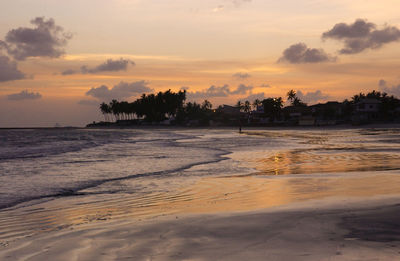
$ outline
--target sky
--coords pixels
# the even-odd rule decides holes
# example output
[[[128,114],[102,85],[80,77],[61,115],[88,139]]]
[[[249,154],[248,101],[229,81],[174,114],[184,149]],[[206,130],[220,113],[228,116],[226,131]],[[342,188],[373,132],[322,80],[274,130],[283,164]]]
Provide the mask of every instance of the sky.
[[[334,100],[341,101],[358,93],[378,90],[400,97],[400,20],[398,0],[331,0],[133,0],[1,0],[0,5],[1,14],[0,21],[0,127],[52,127],[56,124],[63,126],[83,126],[90,122],[102,120],[99,103],[113,99],[133,101],[142,94],[168,90],[187,90],[188,101],[210,100],[215,108],[221,104],[234,104],[238,101],[261,99],[268,97],[284,97],[291,88],[296,91],[301,99],[309,104]]]

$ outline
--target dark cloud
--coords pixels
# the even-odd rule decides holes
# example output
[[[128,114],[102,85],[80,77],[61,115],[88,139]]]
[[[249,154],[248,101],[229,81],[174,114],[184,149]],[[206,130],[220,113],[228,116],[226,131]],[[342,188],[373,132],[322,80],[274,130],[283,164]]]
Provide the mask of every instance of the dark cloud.
[[[79,71],[77,70],[70,69],[66,70],[61,73],[63,75],[70,75],[80,73],[84,74],[91,73],[93,74],[103,72],[111,72],[122,71],[126,71],[129,65],[135,65],[135,64],[132,60],[120,58],[119,60],[108,59],[107,61],[93,68],[89,68],[86,66],[82,66]]]
[[[296,93],[299,98],[304,102],[309,103],[314,103],[328,99],[331,96],[322,93],[320,90],[315,90],[317,91],[304,93],[302,91],[298,90]]]
[[[6,56],[1,56],[0,54],[0,82],[10,81],[15,80],[23,79],[26,77],[25,76],[22,72],[18,70],[16,62],[12,61]]]
[[[105,62],[104,63],[99,65],[94,68],[90,69],[85,66],[84,65],[81,69],[82,73],[94,73],[112,71],[110,72],[126,70],[129,64],[135,65],[135,64],[132,60],[120,58],[119,60],[115,60],[109,59]]]
[[[345,47],[338,51],[342,54],[352,54],[359,53],[367,49],[380,49],[383,45],[391,42],[395,42],[400,40],[400,31],[397,27],[393,26],[386,25],[381,29],[376,29],[377,27],[374,23],[370,23],[363,19],[358,19],[352,24],[338,23],[330,30],[322,34],[322,39],[334,39],[338,40],[343,41]]]
[[[14,101],[21,100],[34,100],[42,98],[42,95],[39,93],[29,92],[28,90],[24,90],[19,93],[11,94],[7,96],[7,99],[10,100],[16,100]]]
[[[60,73],[63,75],[70,75],[78,73],[77,71],[71,69],[67,69],[69,70],[66,70]]]
[[[357,19],[353,24],[348,25],[344,23],[339,23],[335,25],[332,29],[324,33],[323,33],[322,37],[325,38],[343,39],[346,38],[357,38],[364,37],[368,36],[371,32],[373,30],[376,28],[376,24],[370,23],[365,20],[361,19]]]
[[[198,98],[202,98],[223,97],[227,97],[231,95],[243,95],[251,93],[251,92],[254,87],[249,85],[249,86],[242,84],[238,85],[238,86],[235,90],[231,90],[229,86],[229,85],[226,84],[222,86],[217,86],[213,85],[211,86],[207,89],[201,91],[193,92],[188,92],[188,96],[195,99]]]
[[[24,60],[29,57],[47,57],[56,58],[65,53],[64,48],[72,35],[68,33],[65,33],[63,28],[55,24],[54,20],[51,18],[47,20],[43,17],[38,17],[30,21],[32,25],[37,26],[33,28],[20,27],[16,29],[12,29],[7,33],[4,41],[0,41],[0,45],[8,52],[8,54],[18,60]]]
[[[91,88],[86,94],[87,96],[91,96],[98,99],[103,100],[119,99],[128,98],[140,94],[153,91],[152,89],[147,86],[149,84],[145,81],[141,81],[129,83],[121,81],[121,82],[110,89],[105,85],[95,88]]]
[[[322,49],[308,48],[306,44],[302,43],[299,43],[292,45],[283,52],[283,56],[277,62],[286,62],[294,64],[307,63],[312,63],[331,62],[335,61],[335,58],[329,55]]]
[[[271,88],[271,85],[269,84],[262,84],[258,87],[265,88]]]
[[[233,74],[232,77],[239,79],[246,79],[251,77],[251,75],[247,73],[238,72],[238,73]]]
[[[378,84],[380,89],[381,90],[391,95],[393,95],[397,97],[400,97],[400,84],[391,86],[388,86],[387,82],[385,80],[381,79]]]

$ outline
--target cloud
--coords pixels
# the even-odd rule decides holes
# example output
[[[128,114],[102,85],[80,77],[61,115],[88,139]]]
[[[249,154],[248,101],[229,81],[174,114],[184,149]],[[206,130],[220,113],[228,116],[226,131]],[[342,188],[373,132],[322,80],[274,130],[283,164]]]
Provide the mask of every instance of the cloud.
[[[89,69],[85,66],[84,65],[81,69],[82,73],[94,73],[112,71],[112,72],[116,71],[120,71],[122,70],[126,71],[129,64],[134,65],[136,64],[131,60],[127,59],[120,58],[119,60],[115,60],[109,59],[105,62],[104,63],[97,66],[95,68]]]
[[[262,84],[258,87],[265,88],[271,88],[271,85],[269,84]]]
[[[328,62],[332,62],[336,60],[336,58],[332,57],[326,53],[323,49],[308,48],[306,44],[302,43],[298,43],[292,45],[288,48],[284,50],[283,55],[277,62],[286,62],[294,64],[307,63],[315,63]]]
[[[242,94],[240,95],[244,94],[243,95],[248,93],[252,91],[253,87],[253,86],[248,85],[240,84],[237,88],[236,90],[230,92],[230,94],[236,95],[237,94]]]
[[[34,100],[42,98],[42,95],[39,93],[29,92],[28,90],[24,90],[19,93],[11,94],[7,96],[7,99],[10,100],[16,100],[14,101],[21,100]]]
[[[217,86],[213,85],[208,88],[208,89],[200,91],[193,92],[189,92],[188,95],[189,96],[192,98],[202,98],[221,97],[227,97],[230,93],[229,85],[226,84],[222,86]]]
[[[314,103],[328,99],[331,96],[322,93],[320,90],[315,90],[317,91],[304,93],[302,91],[298,90],[296,93],[298,97],[302,101],[308,103]]]
[[[266,99],[265,93],[263,92],[259,93],[250,94],[249,96],[248,96],[242,99],[239,100],[241,101],[245,101],[247,100],[251,102],[257,99],[261,101],[265,99]]]
[[[84,99],[79,101],[78,102],[79,105],[92,106],[99,106],[99,101],[97,100]]]
[[[216,7],[211,11],[215,13],[222,11],[224,9],[224,5],[220,5]]]
[[[239,79],[246,79],[251,77],[251,75],[247,73],[238,72],[238,73],[233,74],[232,77]]]
[[[69,70],[66,70],[60,73],[63,75],[72,75],[78,73],[77,71],[71,69],[67,69]]]
[[[231,95],[243,95],[250,94],[252,90],[255,87],[248,85],[240,84],[235,90],[231,90],[229,86],[229,85],[226,84],[222,86],[217,86],[213,85],[206,89],[201,91],[193,92],[188,92],[188,96],[195,99],[198,98],[204,98],[223,97],[227,97]]]
[[[227,6],[220,4],[222,5],[219,5],[213,9],[212,8],[212,12],[217,13],[223,11],[225,8],[226,7],[233,4],[235,7],[239,7],[244,3],[249,3],[253,0],[226,0],[226,1],[231,3],[232,4],[227,4]]]
[[[400,31],[397,27],[393,26],[386,25],[381,29],[375,29],[377,28],[376,24],[368,22],[363,19],[358,19],[352,24],[338,23],[330,30],[322,34],[322,39],[333,39],[343,41],[344,44],[344,48],[340,49],[338,53],[345,54],[356,54],[368,49],[380,49],[383,45],[391,42],[395,42],[400,40]]]
[[[122,71],[126,71],[128,67],[130,64],[134,66],[135,62],[128,59],[125,59],[121,58],[118,60],[108,59],[108,60],[101,64],[93,68],[89,68],[86,66],[82,66],[79,71],[77,70],[69,69],[62,72],[60,73],[63,75],[70,75],[80,73],[85,74],[89,73],[93,74],[101,72],[111,72]]]
[[[387,88],[387,82],[385,80],[381,79],[380,81],[379,79],[378,86],[381,88]]]
[[[33,28],[20,27],[16,29],[12,29],[7,33],[4,41],[0,41],[0,45],[7,51],[10,56],[17,60],[24,60],[29,57],[48,57],[55,58],[59,57],[65,53],[64,48],[69,40],[73,36],[69,33],[65,33],[63,28],[55,24],[54,20],[51,18],[47,20],[43,17],[38,17],[30,21],[32,25],[37,26]]]
[[[247,2],[248,3],[249,3],[253,0],[230,0],[230,2],[231,2],[236,6],[240,6],[242,4]]]
[[[379,88],[383,91],[391,95],[393,95],[397,97],[400,97],[400,84],[391,86],[388,86],[387,82],[385,80],[381,79],[378,83]]]
[[[147,86],[149,84],[145,81],[141,81],[129,83],[121,81],[121,82],[110,89],[105,85],[100,86],[96,88],[91,88],[86,94],[86,95],[102,100],[120,99],[127,98],[131,97],[135,95],[153,91],[152,89]]]
[[[6,56],[1,56],[0,54],[0,82],[10,81],[15,80],[23,79],[26,77],[25,76],[22,72],[18,70],[16,62],[12,61]]]

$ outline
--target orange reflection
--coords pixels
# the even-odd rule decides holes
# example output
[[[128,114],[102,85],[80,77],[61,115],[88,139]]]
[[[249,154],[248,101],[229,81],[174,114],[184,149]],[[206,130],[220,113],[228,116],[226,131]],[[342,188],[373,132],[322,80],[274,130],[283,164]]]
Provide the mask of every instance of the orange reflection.
[[[79,196],[60,199],[24,208],[7,211],[0,213],[0,226],[2,230],[0,241],[14,239],[37,233],[68,228],[72,226],[110,220],[138,220],[167,215],[176,215],[196,213],[207,213],[245,211],[249,211],[283,205],[290,203],[314,199],[321,199],[329,197],[367,197],[381,195],[395,195],[400,193],[400,176],[395,174],[387,173],[376,174],[366,173],[347,176],[308,176],[266,177],[251,176],[245,177],[205,178],[200,179],[191,184],[183,185],[180,189],[162,192],[154,192],[140,195],[134,194],[99,195]]]
[[[254,161],[258,172],[257,175],[275,175],[298,174],[326,173],[339,172],[372,171],[389,170],[398,169],[400,165],[400,155],[387,153],[361,152],[356,153],[334,149],[330,149],[302,149],[279,152],[265,158],[259,158]]]

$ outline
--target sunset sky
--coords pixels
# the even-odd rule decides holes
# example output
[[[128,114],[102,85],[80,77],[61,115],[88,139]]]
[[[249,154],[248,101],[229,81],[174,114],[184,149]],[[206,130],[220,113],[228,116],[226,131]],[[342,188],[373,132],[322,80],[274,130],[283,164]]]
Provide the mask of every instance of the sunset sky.
[[[51,127],[58,123],[63,126],[83,126],[91,121],[103,119],[98,109],[100,102],[115,99],[132,101],[144,92],[187,89],[189,101],[210,100],[215,107],[221,104],[234,104],[239,100],[283,96],[291,89],[298,91],[300,97],[310,104],[331,100],[342,100],[359,92],[366,92],[376,89],[400,97],[400,4],[398,0],[331,0],[167,0],[1,0],[0,7],[0,127],[47,126]]]

